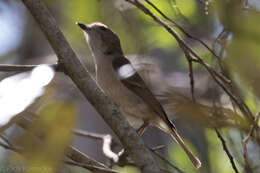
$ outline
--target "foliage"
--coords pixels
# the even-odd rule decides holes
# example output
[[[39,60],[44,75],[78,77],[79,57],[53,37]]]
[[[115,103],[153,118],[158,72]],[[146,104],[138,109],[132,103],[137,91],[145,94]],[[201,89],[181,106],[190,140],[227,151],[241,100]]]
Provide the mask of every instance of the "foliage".
[[[251,129],[259,111],[260,83],[260,56],[259,52],[260,38],[259,2],[230,0],[210,0],[156,0],[150,1],[167,16],[174,21],[189,34],[198,38],[211,47],[217,57],[200,43],[191,38],[169,20],[164,19],[158,11],[148,4],[146,0],[140,0],[151,12],[167,23],[187,45],[199,55],[201,59],[231,83],[221,81],[222,85],[230,91],[238,101],[238,103],[215,81],[205,67],[194,60],[192,64],[195,81],[195,93],[196,101],[206,103],[203,107],[190,103],[179,109],[186,110],[187,115],[184,119],[188,117],[196,127],[200,136],[193,138],[188,135],[192,139],[189,145],[201,158],[207,166],[197,170],[192,167],[178,145],[171,145],[166,155],[172,163],[189,173],[197,172],[228,173],[234,171],[227,156],[227,151],[223,150],[222,145],[213,127],[217,125],[208,123],[208,119],[203,122],[188,114],[201,113],[197,109],[202,108],[203,112],[211,118],[224,122],[222,132],[230,153],[234,157],[235,163],[240,172],[247,172],[246,161],[253,172],[259,172],[259,152],[254,152],[254,148],[259,148],[258,135],[259,131],[258,127],[254,129],[247,147],[249,149],[245,158],[245,147],[241,144]],[[78,21],[89,23],[97,21],[104,23],[114,30],[119,36],[125,53],[150,55],[160,62],[163,73],[172,84],[186,88],[192,88],[187,73],[191,74],[185,51],[175,39],[160,25],[142,11],[124,0],[82,0],[66,1],[60,0],[44,0],[58,21],[62,30],[74,49],[83,57],[87,57],[86,63],[93,63],[82,33],[74,23]],[[26,165],[25,173],[35,172],[36,167],[47,168],[36,172],[54,172],[61,166],[66,148],[72,141],[73,136],[71,132],[75,125],[76,117],[78,110],[71,102],[53,101],[55,96],[50,96],[45,102],[52,102],[48,104],[37,101],[25,111],[30,110],[37,114],[30,130],[23,132],[15,144],[23,149],[21,153],[12,155],[11,164],[16,165]],[[49,47],[44,47],[49,43],[42,39],[38,31],[29,30],[36,27],[29,17],[20,15],[26,29],[22,28],[12,34],[25,37],[21,42],[17,37],[17,44],[21,46],[16,46],[1,56],[1,62],[6,63],[15,60],[16,62],[29,64],[42,61],[50,52]],[[117,167],[120,172],[126,173],[139,172],[136,168],[129,166]],[[208,151],[203,151],[193,144],[203,139],[207,142]],[[73,98],[72,88],[69,83],[65,93]],[[173,76],[184,72],[186,77],[178,81]],[[224,117],[218,113],[227,109],[233,112],[232,116],[227,113]],[[51,85],[57,90],[62,90],[62,86]],[[4,3],[15,9],[9,0]],[[41,56],[34,57],[33,51],[37,51]],[[41,110],[35,111],[34,106],[38,109],[37,104],[42,106]],[[243,127],[239,126],[239,121],[246,121]],[[246,114],[239,106],[249,110]],[[4,45],[5,40],[0,40],[0,44]],[[184,94],[191,96],[190,90]],[[82,114],[90,114],[89,109]],[[74,169],[75,173],[83,170]],[[189,121],[183,126],[189,126]],[[21,57],[30,57],[30,60]],[[234,122],[229,122],[232,117]],[[161,167],[167,167],[162,163]],[[7,77],[2,74],[2,78]]]

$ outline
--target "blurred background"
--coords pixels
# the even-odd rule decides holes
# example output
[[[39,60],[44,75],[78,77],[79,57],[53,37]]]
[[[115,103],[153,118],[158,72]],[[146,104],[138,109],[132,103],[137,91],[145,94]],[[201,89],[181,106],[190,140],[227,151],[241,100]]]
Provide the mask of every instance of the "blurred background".
[[[243,154],[243,141],[249,130],[247,120],[236,107],[229,97],[214,81],[205,68],[198,64],[193,63],[196,105],[191,100],[190,83],[188,63],[183,52],[175,40],[169,33],[140,10],[123,0],[76,0],[72,1],[58,0],[43,0],[54,16],[65,36],[77,54],[90,72],[94,73],[93,60],[81,30],[74,22],[80,21],[84,23],[101,22],[105,24],[114,31],[120,38],[125,55],[134,62],[143,65],[141,71],[147,82],[164,106],[185,141],[201,160],[202,168],[195,170],[182,150],[168,135],[153,127],[149,127],[142,137],[147,145],[151,147],[162,145],[167,146],[159,152],[185,172],[194,173],[229,173],[234,171],[218,137],[213,128],[219,128],[233,157],[239,172],[248,172]],[[220,58],[217,58],[199,42],[190,38],[172,24],[168,22],[178,34],[202,59],[216,70],[232,80],[234,89],[255,116],[259,110],[259,95],[260,53],[259,49],[260,37],[260,2],[256,0],[218,0],[151,0],[159,9],[171,19],[175,21],[188,33],[206,43],[215,53]],[[53,116],[57,118],[39,118],[33,130],[38,131],[37,127],[44,127],[43,130],[52,135],[53,143],[58,142],[61,147],[72,141],[74,146],[91,157],[103,163],[110,163],[101,151],[102,143],[98,140],[94,140],[90,138],[77,137],[64,130],[68,127],[85,130],[89,132],[104,134],[114,134],[111,130],[84,97],[69,78],[62,73],[57,72],[50,84],[46,87],[43,95],[32,102],[26,111],[39,115]],[[51,64],[56,63],[57,57],[35,21],[20,0],[0,0],[0,64]],[[35,155],[30,155],[38,145],[34,142],[29,142],[31,136],[15,125],[5,131],[4,135],[14,143],[27,148],[29,158],[38,160]],[[247,158],[252,172],[259,172],[259,145],[254,139],[247,144],[248,153]],[[9,170],[17,173],[16,169],[7,169],[17,163],[19,159],[4,148],[0,148],[0,170]],[[64,171],[75,173],[88,172],[86,169],[63,165],[68,168]],[[125,167],[116,167],[124,173],[130,173],[139,172],[135,168],[129,166]],[[214,106],[223,110],[226,114],[211,115],[214,110]],[[60,127],[59,134],[55,128],[55,123],[62,124],[63,121],[66,125]],[[152,12],[161,17],[159,13],[146,3],[142,1]],[[14,74],[1,72],[0,77],[4,79]],[[174,171],[163,162],[159,161],[162,167]],[[10,99],[16,100],[17,95],[13,95]],[[45,147],[52,146],[47,140]],[[6,108],[14,109],[15,105]],[[24,89],[24,93],[32,91]],[[56,117],[57,112],[61,115]],[[62,136],[61,133],[68,133]]]

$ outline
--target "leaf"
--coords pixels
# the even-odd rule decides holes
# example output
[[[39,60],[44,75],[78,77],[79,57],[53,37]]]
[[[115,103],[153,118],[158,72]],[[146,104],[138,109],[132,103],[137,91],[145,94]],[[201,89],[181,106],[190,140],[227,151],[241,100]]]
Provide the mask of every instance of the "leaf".
[[[260,25],[259,15],[253,11],[249,11],[242,9],[239,2],[235,0],[227,1],[223,1],[219,2],[219,13],[220,19],[225,28],[232,33],[232,38],[228,41],[230,42],[227,49],[226,63],[233,75],[237,77],[249,87],[252,88],[253,93],[259,98],[260,96],[260,89],[259,91],[260,83],[260,56],[259,51],[260,39],[260,35],[259,31]]]
[[[25,170],[26,173],[32,173],[36,172],[41,173],[55,173],[60,163],[63,159],[66,148],[70,143],[72,138],[72,129],[75,124],[76,111],[75,107],[71,104],[66,102],[56,102],[46,106],[41,110],[39,112],[39,117],[33,124],[32,128],[21,137],[19,142],[24,149],[22,153],[23,158],[22,161],[23,165],[26,165]]]

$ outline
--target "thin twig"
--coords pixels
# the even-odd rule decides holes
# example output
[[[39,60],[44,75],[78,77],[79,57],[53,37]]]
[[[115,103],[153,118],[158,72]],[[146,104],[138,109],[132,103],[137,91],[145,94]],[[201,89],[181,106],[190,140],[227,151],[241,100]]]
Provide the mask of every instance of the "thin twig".
[[[71,161],[65,161],[65,163],[72,165],[81,167],[87,169],[91,171],[95,171],[101,173],[120,173],[117,171],[113,170],[109,168],[97,166],[85,164],[79,162]],[[8,145],[5,144],[0,141],[0,146],[1,146],[6,149],[19,153],[22,151],[12,146]]]
[[[78,163],[83,164],[94,166],[106,168],[108,167],[102,163],[99,162],[91,158],[74,147],[73,146],[69,146],[66,152],[66,156],[72,160]],[[23,112],[24,115],[23,115],[19,121],[16,121],[16,124],[22,128],[26,130],[30,130],[30,128],[32,124],[33,123],[31,119],[25,117],[28,117],[25,115],[29,112]],[[42,137],[40,136],[36,136],[40,138]]]
[[[183,42],[176,33],[172,30],[170,26],[155,15],[147,8],[140,2],[137,0],[124,0],[134,5],[141,10],[146,14],[153,18],[154,20],[155,21],[166,29],[176,40],[180,46],[183,50],[185,53],[185,51],[189,51],[194,58],[192,60],[199,63],[203,66],[205,67],[205,68],[216,82],[230,97],[230,98],[234,100],[234,101],[238,106],[243,114],[247,117],[248,117],[252,120],[253,119],[253,115],[246,105],[240,102],[222,83],[221,81],[222,81],[228,84],[230,84],[230,80],[227,79],[222,75],[217,72],[201,59],[190,47]],[[220,82],[219,79],[221,80]]]
[[[118,171],[110,169],[111,168],[105,168],[91,165],[83,164],[77,162],[71,161],[64,161],[65,163],[71,165],[81,167],[89,170],[94,172],[105,173],[119,173]]]
[[[254,130],[257,128],[257,124],[260,116],[260,113],[258,113],[255,118],[255,122],[250,129],[250,130],[247,136],[244,138],[243,143],[243,155],[245,162],[245,168],[249,173],[252,172],[247,156],[247,145],[250,139],[253,135]]]
[[[133,160],[135,165],[140,168],[143,173],[156,173],[160,172],[160,170],[154,159],[149,151],[145,146],[144,143],[127,121],[125,117],[122,116],[115,105],[106,97],[99,88],[96,83],[80,61],[59,28],[55,19],[50,12],[44,3],[40,0],[21,0],[23,3],[31,13],[46,37],[52,47],[58,58],[58,63],[61,64],[64,69],[64,73],[68,75],[83,94],[88,101],[95,107],[98,112],[115,133],[126,150],[130,151],[129,155]]]
[[[234,96],[232,92],[228,90],[222,82],[227,83],[225,84],[230,84],[230,80],[226,79],[222,74],[220,74],[216,71],[213,68],[203,61],[203,59],[201,58],[181,39],[175,31],[174,32],[170,26],[155,15],[139,1],[137,0],[124,0],[134,5],[141,10],[146,14],[151,17],[153,18],[153,20],[165,28],[176,40],[184,52],[187,51],[195,58],[192,58],[193,61],[198,63],[202,65],[209,73],[215,81],[229,96],[238,106],[243,114],[251,120],[253,119],[253,115],[246,105],[238,100],[236,96]]]
[[[231,79],[230,80],[228,74],[229,70],[222,65],[221,59],[218,59],[219,66],[222,74],[224,74],[223,76],[229,80],[230,81],[229,84],[230,89],[237,97],[237,99],[239,103],[241,106],[239,109],[241,110],[244,109],[247,114],[248,114],[251,121],[254,119],[253,116],[253,115],[246,104],[245,103],[241,97],[241,95],[236,88],[235,83],[233,83]],[[229,33],[224,27],[223,29],[219,34],[215,40],[213,44],[213,48],[218,42],[221,46],[220,55],[222,55],[223,54],[225,49],[227,45],[227,41],[226,41],[229,34]],[[231,99],[231,102],[234,108],[234,100]],[[223,39],[224,37],[225,41],[223,42]],[[219,43],[222,41],[223,43]],[[237,105],[236,102],[235,104]],[[242,106],[242,109],[241,108]]]
[[[221,59],[207,44],[198,38],[194,36],[189,33],[182,27],[176,22],[175,21],[171,19],[167,16],[157,7],[149,0],[145,0],[148,4],[154,8],[163,18],[169,21],[176,27],[181,31],[188,37],[194,40],[199,42],[200,43],[208,50],[218,59]]]
[[[4,143],[0,141],[0,146],[1,146],[6,149],[9,150],[13,151],[18,153],[22,151],[21,150],[17,148],[16,148],[13,146],[7,145],[9,144],[4,144]]]
[[[151,148],[153,151],[157,151],[165,148],[167,146],[163,145],[161,145]]]
[[[244,114],[248,114],[248,118],[249,118],[251,122],[255,123],[253,114],[252,113],[241,97],[241,95],[236,88],[235,83],[233,83],[231,79],[229,79],[229,73],[228,75],[229,70],[224,67],[221,61],[221,59],[218,59],[219,66],[222,74],[224,74],[223,76],[228,79],[230,82],[228,83],[230,88],[231,92],[235,94],[237,99],[237,103],[235,103],[235,104],[239,106],[239,108]],[[213,43],[213,47],[215,47],[218,42],[221,46],[220,55],[222,56],[227,45],[227,38],[229,34],[229,33],[224,27],[223,30],[222,30],[214,41]],[[231,102],[234,109],[235,108],[234,103],[234,102],[236,101],[231,98]],[[223,40],[224,38],[224,42]],[[219,77],[221,77],[220,75]],[[222,42],[224,43],[221,43]]]
[[[74,130],[73,132],[77,135],[79,136],[88,137],[96,139],[102,140],[103,143],[102,150],[105,156],[109,158],[110,160],[111,158],[114,162],[118,162],[119,158],[122,153],[123,152],[119,152],[118,154],[112,151],[111,147],[112,143],[112,136],[108,134],[98,134],[85,131],[79,130]]]
[[[237,96],[232,93],[221,81],[227,82],[226,80],[230,81],[227,83],[230,84],[231,84],[231,81],[227,79],[222,75],[215,71],[211,66],[204,62],[201,58],[197,57],[199,59],[195,60],[192,60],[198,62],[204,66],[205,68],[209,73],[214,80],[225,92],[234,102],[239,108],[241,111],[245,116],[246,117],[250,119],[248,120],[252,120],[253,118],[253,117],[252,113],[244,102],[240,99],[238,98],[241,98]]]
[[[4,143],[7,143],[10,147],[14,147],[12,143],[8,140],[6,136],[2,134],[0,134],[0,138],[4,139],[2,140],[6,142]]]
[[[195,102],[196,100],[195,101],[194,90],[194,79],[193,70],[192,61],[190,60],[188,60],[189,67],[189,71],[190,85],[191,91],[192,101]]]
[[[108,135],[106,134],[99,134],[85,131],[81,130],[73,130],[73,133],[79,136],[93,138],[94,139],[98,139],[103,140],[104,136]]]
[[[194,77],[193,72],[192,61],[193,63],[192,58],[187,50],[184,48],[183,50],[186,58],[188,62],[189,70],[190,87],[190,88],[192,100],[193,102],[197,101],[195,100],[194,91]],[[181,44],[180,46],[182,46]]]
[[[21,120],[25,115],[31,114],[33,113],[25,111],[23,112],[22,112],[18,114],[11,118],[11,120],[7,121],[9,122],[5,124],[0,127],[0,134],[3,133],[3,132],[14,124]]]
[[[237,162],[239,166],[244,167],[243,157],[241,157],[240,153],[240,149],[241,148],[237,149],[238,147],[236,141],[235,143],[229,133],[226,135],[226,136],[228,140],[230,145],[228,146],[230,146],[230,150],[231,150],[234,156],[235,159],[236,157],[236,162]]]
[[[188,62],[189,70],[190,85],[190,89],[193,103],[194,102],[196,102],[194,94],[194,80],[193,69],[192,64],[193,66],[192,61],[193,63],[192,58],[189,53],[186,49],[183,49],[184,51],[185,56]]]
[[[231,163],[233,169],[236,173],[240,173],[239,172],[235,164],[233,156],[232,156],[227,147],[226,143],[224,139],[218,130],[215,128],[216,133],[222,144],[223,149],[227,155]]]
[[[174,165],[168,160],[163,156],[156,150],[152,149],[154,148],[149,148],[152,153],[153,153],[159,158],[171,167],[173,168],[180,173],[185,173],[185,172],[181,170],[181,169]]]
[[[41,66],[39,65],[18,65],[4,64],[0,64],[0,71],[3,72],[24,72],[29,71],[35,68],[36,67]],[[54,68],[57,71],[62,71],[62,70],[58,64],[45,64],[47,65]]]
[[[162,168],[160,169],[162,173],[173,173],[170,171]]]

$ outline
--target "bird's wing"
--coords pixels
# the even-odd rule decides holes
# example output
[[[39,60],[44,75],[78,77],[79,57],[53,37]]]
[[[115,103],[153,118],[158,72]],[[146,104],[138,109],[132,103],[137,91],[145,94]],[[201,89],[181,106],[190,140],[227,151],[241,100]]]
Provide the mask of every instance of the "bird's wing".
[[[137,72],[132,65],[129,60],[124,57],[118,57],[113,60],[112,64],[114,69],[119,77],[121,81],[126,87],[137,95],[151,108],[172,128],[176,129],[175,128],[174,124],[170,121],[166,114],[161,105],[152,93],[148,88],[143,80]]]

